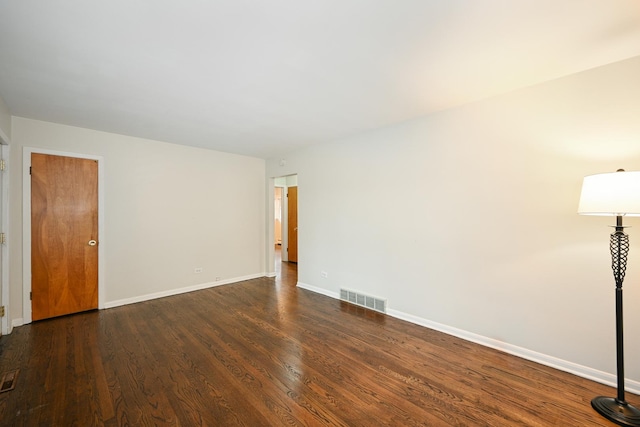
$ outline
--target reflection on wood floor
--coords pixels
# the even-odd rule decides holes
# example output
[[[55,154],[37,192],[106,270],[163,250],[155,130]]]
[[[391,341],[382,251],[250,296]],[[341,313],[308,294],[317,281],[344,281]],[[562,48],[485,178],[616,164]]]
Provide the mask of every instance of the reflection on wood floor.
[[[276,245],[275,249],[274,254],[276,269],[276,284],[284,284],[288,286],[296,286],[297,282],[297,263],[282,262],[281,250],[281,246]]]

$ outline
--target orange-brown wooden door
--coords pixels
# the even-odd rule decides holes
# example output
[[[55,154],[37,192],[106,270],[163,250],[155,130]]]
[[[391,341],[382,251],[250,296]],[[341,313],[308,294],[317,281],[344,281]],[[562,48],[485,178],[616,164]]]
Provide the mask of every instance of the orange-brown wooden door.
[[[288,214],[287,218],[288,222],[288,261],[298,263],[298,225],[297,202],[297,187],[288,187]]]
[[[98,307],[98,167],[96,160],[33,153],[31,159],[31,235],[32,307],[32,321],[94,309]]]

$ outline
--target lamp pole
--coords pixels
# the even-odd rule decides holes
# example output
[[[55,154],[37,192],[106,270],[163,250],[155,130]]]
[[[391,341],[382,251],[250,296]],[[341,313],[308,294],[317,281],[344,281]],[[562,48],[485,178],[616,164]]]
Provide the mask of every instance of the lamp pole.
[[[610,244],[610,249],[612,257],[612,268],[616,285],[615,296],[616,294],[616,342],[617,364],[617,400],[622,403],[626,403],[625,396],[624,351],[623,312],[623,285],[629,248],[629,238],[624,232],[624,228],[622,225],[622,215],[616,216],[616,223],[615,232],[611,235]]]
[[[629,248],[629,237],[624,232],[621,215],[617,215],[616,220],[615,232],[610,235],[610,248],[612,260],[612,268],[616,286],[615,292],[616,300],[616,343],[617,365],[617,397],[613,398],[601,396],[595,397],[591,402],[592,407],[603,416],[613,422],[623,426],[640,426],[640,410],[627,403],[625,397],[624,350],[623,317],[623,283],[626,271],[627,259]]]
[[[578,212],[583,215],[599,215],[616,216],[615,230],[610,237],[611,264],[615,281],[616,351],[617,373],[617,394],[616,398],[601,396],[595,397],[591,402],[592,407],[605,418],[619,425],[640,427],[640,410],[627,403],[625,397],[624,351],[623,316],[623,283],[626,271],[629,248],[629,236],[624,233],[623,216],[640,216],[640,171],[628,172],[620,168],[617,172],[594,175],[584,177]]]

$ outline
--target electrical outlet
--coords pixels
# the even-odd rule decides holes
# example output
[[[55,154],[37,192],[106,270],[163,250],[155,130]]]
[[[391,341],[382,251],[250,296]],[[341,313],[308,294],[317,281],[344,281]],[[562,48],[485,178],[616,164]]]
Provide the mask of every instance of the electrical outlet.
[[[216,276],[215,281],[220,281],[221,279],[221,277],[217,277]]]
[[[197,273],[202,273],[203,270],[200,266],[199,268],[195,268],[194,271],[194,273],[199,274]]]
[[[328,278],[328,273],[326,271],[322,271],[321,273],[321,277],[324,278]]]

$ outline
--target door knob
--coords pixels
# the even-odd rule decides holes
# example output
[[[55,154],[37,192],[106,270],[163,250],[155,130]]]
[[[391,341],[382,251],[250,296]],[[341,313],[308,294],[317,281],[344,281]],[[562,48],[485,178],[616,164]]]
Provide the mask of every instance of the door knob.
[[[96,240],[90,240],[88,243],[89,246],[96,246],[97,244]]]

